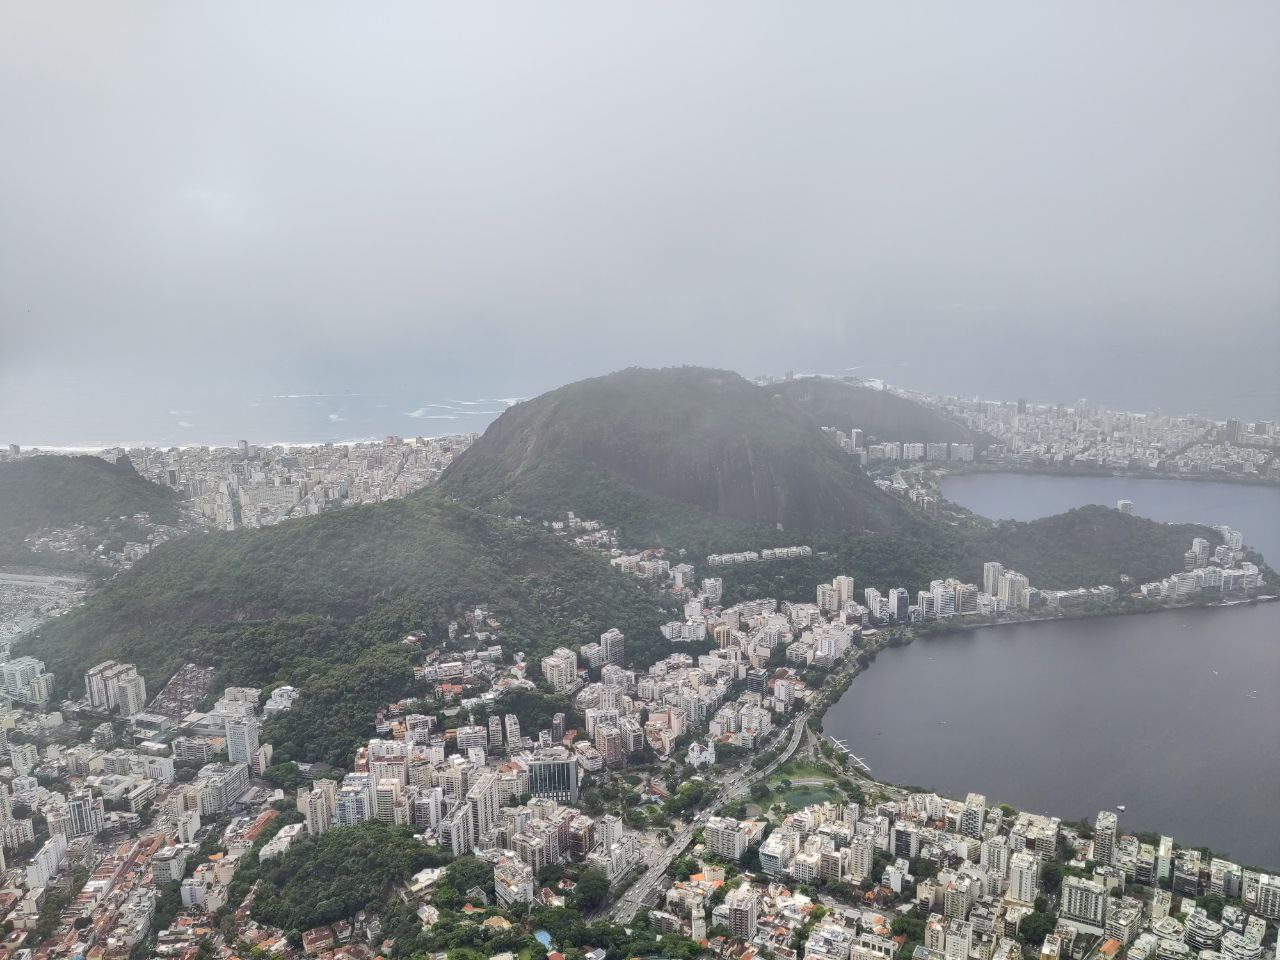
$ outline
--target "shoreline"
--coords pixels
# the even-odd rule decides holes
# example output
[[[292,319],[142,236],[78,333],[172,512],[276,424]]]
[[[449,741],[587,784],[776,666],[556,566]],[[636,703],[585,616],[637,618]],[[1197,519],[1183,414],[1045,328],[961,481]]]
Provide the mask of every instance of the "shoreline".
[[[108,450],[123,449],[127,451],[136,449],[177,450],[183,451],[205,448],[212,450],[222,449],[237,450],[237,444],[193,443],[169,444],[153,442],[108,444],[98,446],[86,445],[53,445],[23,444],[18,459],[38,455],[99,455]],[[382,444],[388,435],[351,439],[337,439],[313,441],[292,441],[250,442],[248,446],[266,448],[280,447],[287,448],[313,448],[327,446],[352,446],[366,444]],[[427,440],[434,440],[458,436],[466,436],[477,431],[452,431],[435,434],[417,433],[401,436],[401,440],[410,441],[420,437]]]
[[[949,476],[998,475],[1027,475],[1072,478],[1112,478],[1155,481],[1172,480],[1193,483],[1220,483],[1238,486],[1271,488],[1280,489],[1280,480],[1272,480],[1264,478],[1227,475],[1205,475],[1109,469],[1034,467],[1021,467],[1004,463],[998,464],[975,464],[968,466],[942,466],[938,468],[938,485]]]
[[[878,788],[891,793],[931,792],[950,799],[961,799],[936,787],[925,784],[900,784],[878,778],[869,767],[864,769],[848,759],[857,755],[857,747],[850,738],[843,737],[845,752],[833,743],[837,737],[823,727],[827,712],[851,693],[855,681],[869,672],[879,654],[886,649],[907,647],[919,640],[942,640],[950,634],[972,633],[984,628],[1113,617],[1117,618],[1139,614],[1169,613],[1195,609],[1225,609],[1250,608],[1278,601],[1280,596],[1266,595],[1235,603],[1200,603],[1158,606],[1147,609],[1109,612],[1099,611],[1071,617],[1041,617],[954,625],[942,630],[921,633],[914,627],[908,627],[900,634],[889,636],[887,630],[873,638],[876,642],[853,655],[853,665],[844,676],[833,674],[838,691],[828,698],[811,715],[809,724],[814,733],[836,751],[835,768],[864,787]],[[1275,871],[1232,856],[1231,851],[1215,851],[1215,855],[1234,860],[1244,868],[1271,872]],[[1202,843],[1182,841],[1174,835],[1175,847],[1214,849]],[[1062,823],[1073,822],[1062,816]],[[971,789],[981,789],[980,784]]]
[[[1118,610],[1090,610],[1064,615],[1043,616],[976,622],[947,623],[939,628],[920,631],[918,626],[909,627],[907,635],[912,639],[918,636],[927,637],[943,636],[949,633],[968,632],[989,627],[997,627],[1106,618],[1118,618],[1194,609],[1232,609],[1274,602],[1278,597],[1270,595],[1260,595],[1233,601],[1202,601],[1178,604],[1161,604]]]

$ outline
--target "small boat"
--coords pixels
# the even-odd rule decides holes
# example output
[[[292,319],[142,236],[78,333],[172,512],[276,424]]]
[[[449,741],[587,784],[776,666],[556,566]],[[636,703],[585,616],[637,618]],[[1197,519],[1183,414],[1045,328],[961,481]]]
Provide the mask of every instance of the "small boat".
[[[938,720],[937,723],[942,725],[946,725],[948,721],[944,720]]]
[[[1116,809],[1121,812],[1123,812],[1126,810],[1126,806],[1123,804],[1117,804]]]

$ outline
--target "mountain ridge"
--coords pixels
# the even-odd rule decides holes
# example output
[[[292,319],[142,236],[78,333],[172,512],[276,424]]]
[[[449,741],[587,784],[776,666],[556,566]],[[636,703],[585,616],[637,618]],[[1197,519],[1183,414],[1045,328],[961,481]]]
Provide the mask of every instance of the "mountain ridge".
[[[681,530],[718,521],[732,530],[731,540],[778,530],[802,532],[827,526],[883,533],[921,528],[922,520],[878,487],[791,402],[730,372],[697,367],[633,368],[570,384],[509,408],[440,478],[443,491],[481,509],[500,507],[545,518],[569,510],[622,528],[625,539],[636,545],[681,543]]]
[[[157,523],[173,524],[179,520],[178,500],[173,492],[140,476],[124,458],[114,464],[96,456],[41,455],[0,463],[0,564],[61,565],[56,558],[32,550],[24,542],[25,538],[43,529],[62,528],[83,524],[105,536],[125,518],[144,513]]]
[[[987,445],[990,438],[955,419],[926,405],[887,390],[872,388],[837,378],[813,376],[794,378],[770,385],[770,389],[788,398],[820,426],[837,428],[846,432],[854,428],[862,429],[868,439],[884,442],[919,442],[972,443],[979,450]]]
[[[302,689],[301,701],[278,721],[271,737],[281,758],[347,760],[360,731],[367,728],[376,709],[412,692],[411,648],[400,642],[409,631],[423,630],[434,644],[448,642],[448,624],[478,606],[488,607],[503,624],[498,642],[535,658],[562,644],[576,647],[614,626],[624,630],[637,663],[657,658],[664,642],[656,627],[671,614],[634,579],[533,524],[490,516],[430,494],[333,511],[254,530],[192,534],[160,545],[128,571],[107,582],[83,606],[25,636],[17,649],[43,659],[63,690],[73,688],[84,669],[106,658],[136,663],[153,695],[180,664],[190,661],[217,667],[224,681],[264,688],[286,682]]]

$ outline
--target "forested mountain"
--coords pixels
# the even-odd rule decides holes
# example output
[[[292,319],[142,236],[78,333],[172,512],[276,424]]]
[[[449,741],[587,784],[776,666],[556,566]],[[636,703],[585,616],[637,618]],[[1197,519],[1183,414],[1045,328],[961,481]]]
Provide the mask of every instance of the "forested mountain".
[[[730,374],[688,368],[669,371],[630,371],[572,386],[512,408],[445,475],[440,487],[377,505],[351,507],[258,530],[190,534],[163,544],[94,594],[83,607],[42,627],[19,647],[42,658],[67,691],[90,665],[110,657],[139,665],[153,693],[186,660],[220,667],[222,681],[263,687],[287,682],[302,689],[302,699],[267,731],[278,757],[348,762],[356,741],[369,734],[375,709],[413,693],[412,664],[420,652],[400,642],[409,631],[422,630],[433,647],[448,641],[448,624],[481,605],[499,621],[498,641],[533,660],[559,645],[577,646],[616,626],[627,634],[628,665],[641,669],[671,650],[657,628],[675,612],[668,597],[613,569],[604,558],[548,533],[539,522],[503,516],[494,509],[541,518],[566,510],[617,525],[638,545],[685,544],[700,575],[725,575],[727,598],[811,599],[816,582],[851,573],[861,585],[923,587],[948,575],[978,582],[986,559],[1020,570],[1037,586],[1066,587],[1162,577],[1177,569],[1193,535],[1217,536],[1199,527],[1163,525],[1096,506],[1030,523],[1000,523],[962,515],[945,523],[926,517],[903,499],[879,490],[790,402]],[[812,559],[713,569],[705,566],[705,549],[756,548],[792,541],[814,546]],[[172,508],[171,500],[138,498],[106,509]],[[111,476],[128,490],[146,481]],[[784,516],[785,532],[761,521]]]
[[[48,557],[37,557],[23,542],[27,536],[48,528],[67,528],[81,523],[107,536],[124,519],[143,512],[157,523],[175,524],[179,517],[177,500],[173,492],[142,478],[125,458],[114,464],[95,456],[63,456],[47,455],[0,463],[0,563],[48,563]]]
[[[1003,521],[997,524],[984,524],[965,534],[965,547],[969,562],[964,575],[980,581],[982,560],[993,559],[1028,575],[1034,585],[1058,590],[1104,583],[1118,584],[1125,574],[1137,583],[1161,579],[1182,569],[1183,556],[1194,537],[1203,537],[1216,546],[1222,537],[1211,528],[1192,524],[1169,524],[1121,513],[1109,507],[1090,505],[1029,522]]]
[[[854,428],[861,428],[868,439],[881,441],[973,443],[980,449],[986,445],[986,436],[930,407],[886,390],[879,390],[846,381],[823,377],[802,377],[771,385],[768,389],[790,400],[819,426],[835,427],[846,432]]]
[[[478,605],[487,606],[502,624],[501,642],[534,658],[564,643],[577,647],[615,625],[629,635],[629,655],[642,664],[657,657],[663,611],[635,579],[618,573],[605,562],[527,523],[491,517],[428,492],[402,500],[344,509],[259,530],[195,534],[163,544],[126,573],[108,583],[80,609],[45,626],[22,644],[23,651],[37,653],[65,686],[74,683],[86,667],[109,657],[137,664],[154,692],[180,664],[189,660],[218,665],[226,681],[256,685],[290,683],[302,689],[302,698],[271,737],[283,759],[292,756],[348,761],[354,738],[369,731],[374,708],[410,693],[412,648],[398,642],[411,630],[424,630],[434,644],[447,638],[447,624]]]
[[[997,524],[977,517],[971,526],[937,527],[929,537],[880,537],[856,534],[840,534],[816,538],[814,557],[782,563],[742,565],[721,569],[729,602],[767,595],[781,599],[808,598],[816,584],[840,574],[854,576],[859,588],[873,586],[883,590],[900,585],[913,592],[928,588],[932,580],[954,576],[966,582],[981,583],[984,562],[993,560],[1027,575],[1033,586],[1054,590],[1104,584],[1120,585],[1125,575],[1137,583],[1163,578],[1181,569],[1183,553],[1197,535],[1216,543],[1221,539],[1214,530],[1196,525],[1161,523],[1098,506],[1088,506],[1029,522],[1005,521]]]
[[[748,531],[785,530],[798,536],[819,529],[907,533],[924,527],[900,500],[882,491],[789,398],[757,386],[731,372],[687,367],[657,370],[631,369],[566,386],[510,408],[445,473],[440,484],[448,494],[476,506],[548,518],[569,511],[621,528],[625,540],[641,545],[703,543],[718,538],[721,549],[750,538]]]

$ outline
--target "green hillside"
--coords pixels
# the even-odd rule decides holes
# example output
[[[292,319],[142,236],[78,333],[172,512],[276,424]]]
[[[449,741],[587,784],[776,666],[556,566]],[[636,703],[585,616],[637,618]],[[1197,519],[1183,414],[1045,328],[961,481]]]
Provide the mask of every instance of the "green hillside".
[[[135,514],[144,513],[158,523],[176,524],[180,516],[174,493],[141,477],[125,459],[114,464],[95,456],[49,456],[37,456],[0,464],[0,563],[48,563],[50,558],[33,554],[23,543],[24,538],[45,528],[64,528],[83,523],[107,536]]]
[[[225,681],[253,685],[288,683],[301,687],[302,699],[270,736],[281,756],[348,762],[354,739],[369,733],[374,708],[411,693],[410,647],[398,643],[407,631],[424,630],[435,643],[447,638],[447,624],[478,604],[488,606],[503,624],[502,642],[534,657],[562,644],[579,645],[616,625],[630,636],[629,653],[642,663],[660,656],[657,626],[666,615],[638,582],[533,525],[491,517],[428,494],[376,505],[353,507],[260,530],[195,534],[163,544],[129,571],[106,584],[84,607],[43,627],[23,644],[24,651],[38,653],[64,686],[72,686],[85,668],[108,657],[136,663],[154,692],[183,661],[219,665]]]
[[[1161,579],[1182,569],[1183,556],[1194,537],[1203,537],[1215,545],[1221,542],[1221,535],[1209,528],[1192,524],[1168,524],[1125,514],[1104,506],[1091,505],[1030,522],[1005,521],[979,527],[965,536],[966,576],[980,579],[982,560],[993,559],[1028,575],[1034,585],[1058,590],[1103,583],[1117,584],[1125,574],[1138,583]]]
[[[924,587],[934,578],[953,576],[976,582],[987,559],[1021,570],[1039,587],[1065,587],[1161,577],[1178,568],[1192,536],[1217,537],[1200,527],[1164,525],[1093,506],[1031,523],[994,523],[975,516],[948,523],[928,519],[897,496],[879,490],[791,404],[731,374],[688,369],[628,372],[575,385],[512,408],[445,475],[440,486],[402,500],[343,509],[258,530],[191,534],[163,544],[96,592],[83,607],[42,627],[20,646],[46,661],[64,691],[76,687],[85,668],[108,657],[138,664],[153,694],[180,664],[191,661],[217,666],[224,682],[260,686],[288,683],[301,688],[301,701],[265,731],[279,758],[348,763],[354,745],[370,733],[376,708],[424,690],[411,679],[417,648],[399,642],[408,631],[423,630],[432,644],[448,643],[448,623],[483,605],[500,621],[499,642],[534,659],[561,645],[578,646],[613,626],[627,633],[629,664],[641,669],[670,651],[658,628],[674,611],[640,582],[528,521],[503,517],[499,511],[542,518],[567,510],[619,525],[633,543],[685,545],[703,575],[705,550],[806,541],[818,552],[813,558],[724,569],[727,598],[812,599],[815,583],[847,572],[862,585]],[[785,517],[785,532],[765,521]]]
[[[911,537],[901,538],[847,534],[815,539],[814,546],[820,553],[811,558],[778,564],[757,564],[723,568],[726,596],[730,602],[766,595],[787,599],[809,599],[816,584],[839,574],[852,575],[860,587],[927,589],[931,580],[955,576],[966,582],[981,583],[983,563],[991,559],[1027,575],[1034,586],[1050,589],[1069,589],[1106,583],[1118,586],[1126,575],[1136,583],[1164,578],[1182,568],[1183,555],[1194,537],[1204,537],[1214,544],[1221,541],[1216,531],[1196,525],[1160,523],[1100,506],[1088,506],[1030,522],[993,522],[976,517],[973,526],[938,528],[930,538]]]
[[[820,529],[909,532],[925,526],[899,499],[879,490],[793,403],[730,372],[687,367],[658,370],[632,369],[569,385],[508,409],[446,472],[440,484],[448,494],[475,506],[546,518],[569,511],[619,527],[625,540],[636,545],[705,546],[767,545],[779,541],[778,529],[799,534]]]
[[[846,432],[854,428],[861,428],[869,439],[881,441],[971,443],[982,448],[988,439],[984,435],[932,408],[885,390],[876,390],[851,382],[823,377],[804,377],[772,385],[769,389],[791,401],[819,426],[834,427]]]

